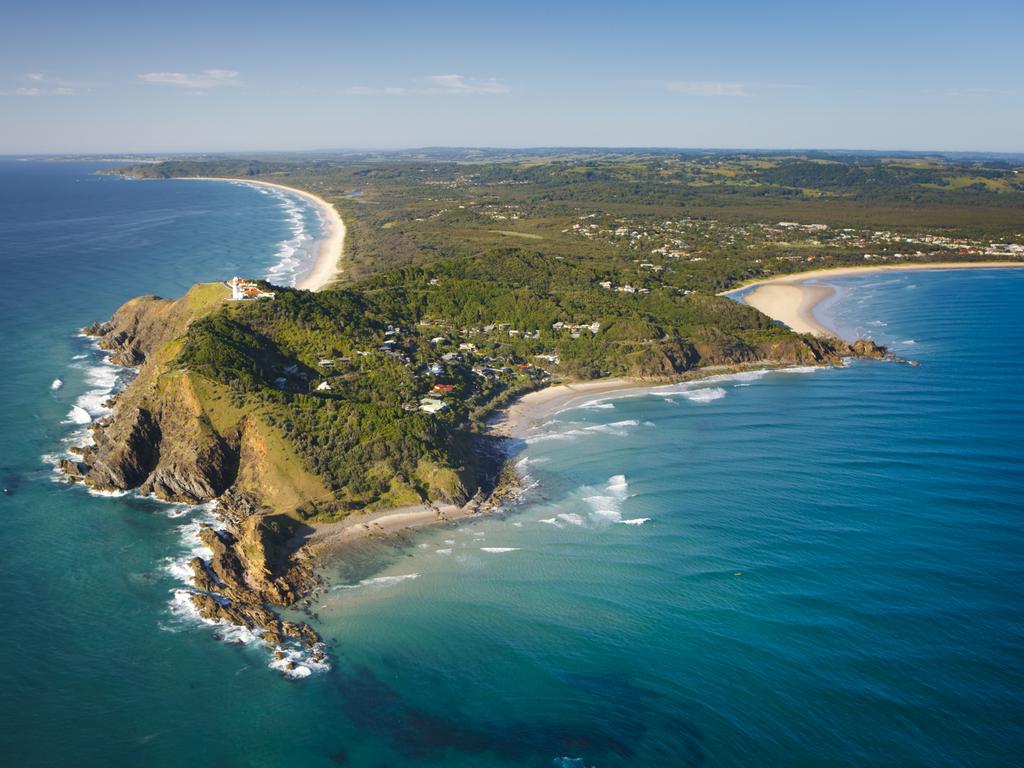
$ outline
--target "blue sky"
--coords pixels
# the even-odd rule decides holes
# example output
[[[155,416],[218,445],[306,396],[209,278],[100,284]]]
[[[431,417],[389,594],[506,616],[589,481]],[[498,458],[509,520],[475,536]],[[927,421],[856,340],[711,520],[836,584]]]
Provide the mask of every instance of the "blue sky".
[[[437,146],[633,146],[1024,151],[1024,2],[760,2],[528,2],[485,3],[370,2],[63,3],[42,1],[0,4],[0,153],[67,152],[155,152]]]

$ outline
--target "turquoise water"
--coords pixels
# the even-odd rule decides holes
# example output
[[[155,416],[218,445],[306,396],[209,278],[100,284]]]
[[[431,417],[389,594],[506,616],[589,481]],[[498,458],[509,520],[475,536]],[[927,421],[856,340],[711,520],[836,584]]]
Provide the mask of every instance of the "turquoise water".
[[[88,350],[73,331],[138,292],[180,293],[192,280],[220,277],[222,256],[254,271],[268,271],[291,227],[280,202],[231,184],[99,182],[80,167],[35,166],[14,179],[0,162],[0,256],[19,291],[0,306],[9,343],[1,404],[0,465],[12,494],[0,498],[0,579],[8,618],[0,677],[0,753],[13,765],[412,766],[625,766],[1008,765],[1024,754],[1024,545],[1021,396],[1024,273],[986,270],[845,278],[830,312],[845,331],[865,330],[922,366],[858,363],[844,369],[747,376],[600,402],[560,415],[523,446],[521,470],[535,485],[508,516],[419,534],[398,546],[370,546],[328,569],[335,585],[319,601],[317,629],[332,642],[333,669],[293,683],[278,676],[259,647],[219,641],[212,630],[172,611],[175,559],[188,553],[187,526],[202,514],[130,497],[100,499],[54,483],[39,456],[56,450],[72,426],[60,422],[90,384],[71,358]],[[39,199],[76,211],[72,185],[94,184],[87,197],[108,218],[66,229],[45,205],[10,216],[12,199],[23,202],[27,175],[39,186]],[[174,220],[122,239],[157,208]]]

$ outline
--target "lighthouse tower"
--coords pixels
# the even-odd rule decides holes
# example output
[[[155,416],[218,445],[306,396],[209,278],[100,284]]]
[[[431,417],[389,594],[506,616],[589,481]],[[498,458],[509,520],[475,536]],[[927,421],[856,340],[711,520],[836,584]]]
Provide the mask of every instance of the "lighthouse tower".
[[[238,301],[243,300],[244,297],[242,291],[243,282],[235,275],[228,283],[228,284],[231,289],[231,299]]]

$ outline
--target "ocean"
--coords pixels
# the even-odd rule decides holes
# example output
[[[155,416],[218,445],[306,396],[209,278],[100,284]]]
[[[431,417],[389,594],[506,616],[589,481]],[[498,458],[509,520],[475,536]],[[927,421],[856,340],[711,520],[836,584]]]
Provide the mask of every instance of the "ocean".
[[[311,260],[319,225],[314,211],[297,198],[226,182],[132,182],[94,174],[97,164],[0,162],[0,260],[7,279],[0,314],[8,342],[0,388],[0,581],[7,619],[0,640],[0,755],[9,766],[442,766],[985,766],[1014,764],[1024,752],[1024,406],[1021,402],[1024,274],[1019,271],[922,272],[844,277],[826,313],[846,334],[867,333],[921,366],[856,361],[845,368],[748,374],[626,397],[616,395],[558,415],[515,449],[529,491],[502,516],[419,533],[394,544],[368,544],[325,569],[331,585],[319,598],[314,625],[331,645],[331,668],[291,681],[269,667],[269,654],[244,636],[201,624],[180,607],[181,562],[196,544],[189,536],[208,511],[125,496],[102,498],[56,482],[47,460],[97,414],[118,375],[76,330],[142,292],[178,296],[192,283],[243,274],[291,282]]]

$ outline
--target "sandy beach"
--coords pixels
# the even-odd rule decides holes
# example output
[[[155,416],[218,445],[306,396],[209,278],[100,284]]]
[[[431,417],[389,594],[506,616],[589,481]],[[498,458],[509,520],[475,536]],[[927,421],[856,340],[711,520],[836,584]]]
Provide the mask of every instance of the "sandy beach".
[[[815,308],[835,293],[835,288],[823,282],[830,278],[852,275],[873,274],[895,271],[910,271],[989,268],[1024,268],[1024,262],[990,262],[928,263],[846,267],[816,270],[753,282],[727,292],[720,295],[732,296],[744,290],[753,289],[744,297],[744,301],[770,317],[783,323],[795,331],[820,336],[838,336],[834,330],[824,325],[814,314]]]
[[[486,510],[475,500],[463,506],[453,504],[430,506],[425,504],[408,506],[368,513],[356,513],[340,521],[328,523],[313,523],[314,532],[303,543],[307,551],[314,557],[330,556],[352,543],[377,538],[385,538],[435,525],[452,522],[477,515],[485,514]]]
[[[619,391],[651,386],[651,382],[644,382],[621,378],[616,378],[552,386],[529,393],[516,400],[493,419],[490,424],[491,433],[503,437],[521,437],[557,412],[581,405],[596,397]]]
[[[341,272],[340,262],[342,257],[346,230],[344,223],[334,206],[318,196],[297,188],[272,182],[248,179],[220,177],[181,177],[191,180],[231,181],[275,188],[301,196],[316,206],[321,213],[321,217],[325,227],[324,235],[321,240],[318,256],[311,270],[296,282],[296,288],[313,291],[319,291],[336,278]]]

